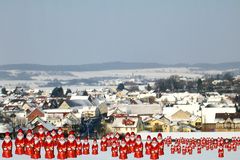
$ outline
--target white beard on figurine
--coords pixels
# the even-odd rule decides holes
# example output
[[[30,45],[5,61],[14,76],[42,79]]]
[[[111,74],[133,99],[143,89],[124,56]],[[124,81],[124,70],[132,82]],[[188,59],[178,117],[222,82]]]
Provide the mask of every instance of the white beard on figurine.
[[[65,142],[65,140],[64,139],[60,139],[59,142],[60,144],[64,144]]]
[[[17,134],[17,138],[20,140],[22,140],[24,137],[22,133],[18,133],[20,134]]]
[[[53,140],[52,139],[49,135],[46,139],[46,142],[49,143]]]
[[[29,140],[31,140],[33,137],[33,135],[31,134],[27,134],[26,138]]]
[[[11,140],[10,136],[8,136],[4,138],[4,141],[7,143],[9,143]]]
[[[138,144],[141,144],[141,140],[136,140],[137,145]]]
[[[68,141],[71,142],[72,142],[76,139],[75,138],[73,135],[69,135],[68,137]]]
[[[155,148],[158,144],[157,142],[153,142],[152,144]]]

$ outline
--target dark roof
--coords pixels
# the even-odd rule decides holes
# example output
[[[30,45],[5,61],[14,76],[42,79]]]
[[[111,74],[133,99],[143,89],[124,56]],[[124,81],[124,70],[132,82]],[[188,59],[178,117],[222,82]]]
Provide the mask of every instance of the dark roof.
[[[238,113],[216,113],[215,118],[218,119],[224,119],[225,120],[229,118],[233,120],[233,119],[238,118],[240,118],[240,113],[236,112]]]

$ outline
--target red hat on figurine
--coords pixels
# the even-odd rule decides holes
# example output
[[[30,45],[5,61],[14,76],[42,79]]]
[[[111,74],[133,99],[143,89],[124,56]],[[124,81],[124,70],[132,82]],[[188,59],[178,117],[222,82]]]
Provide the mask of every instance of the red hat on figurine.
[[[39,125],[39,129],[44,129],[43,125]]]
[[[133,132],[131,132],[131,136],[135,136],[135,133]]]
[[[159,138],[160,136],[162,139],[162,134],[160,133],[159,132],[157,137]]]
[[[153,142],[157,142],[157,138],[155,136],[152,140]]]
[[[46,137],[50,136],[51,138],[51,132],[49,130],[46,135]]]
[[[125,142],[126,144],[126,140],[123,138],[122,137],[121,142]]]
[[[39,137],[38,133],[34,133],[34,139],[35,137],[38,138]]]
[[[136,138],[141,140],[141,135],[137,135],[137,137]]]
[[[18,133],[23,133],[23,130],[20,128],[18,131]]]
[[[70,135],[74,135],[74,131],[70,131],[69,134]]]
[[[27,134],[32,134],[32,130],[30,129],[28,129],[27,132]]]
[[[88,137],[86,137],[85,136],[84,141],[88,141]]]
[[[62,131],[62,128],[60,127],[59,126],[58,131]]]
[[[64,135],[62,134],[61,133],[60,138],[64,138]]]
[[[8,132],[6,132],[5,135],[5,137],[10,137],[10,133]]]
[[[149,134],[147,137],[148,140],[151,140],[151,136]]]
[[[128,136],[129,138],[130,134],[128,131],[125,136],[126,138]]]

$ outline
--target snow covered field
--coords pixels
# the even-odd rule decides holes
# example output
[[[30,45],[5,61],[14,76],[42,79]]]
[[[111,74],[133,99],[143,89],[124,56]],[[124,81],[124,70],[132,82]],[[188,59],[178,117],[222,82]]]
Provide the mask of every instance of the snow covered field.
[[[190,155],[170,154],[170,148],[166,146],[165,147],[165,155],[159,158],[161,160],[161,159],[168,160],[218,160],[218,154],[217,150],[215,150],[211,151],[211,150],[207,151],[204,149],[202,150],[202,154],[197,154],[195,149],[192,155]],[[163,138],[168,136],[172,136],[173,138],[177,138],[181,137],[190,138],[192,137],[199,138],[203,136],[206,137],[218,137],[231,138],[232,136],[236,136],[236,137],[240,136],[240,132],[218,132],[220,133],[213,132],[187,133],[179,133],[175,132],[177,133],[163,133]],[[107,152],[101,152],[100,151],[98,155],[82,155],[74,159],[95,160],[116,160],[119,158],[112,158],[110,149],[109,147]],[[228,152],[226,149],[224,155],[225,157],[220,159],[225,160],[239,160],[240,152],[240,147],[238,147],[238,151],[236,152],[232,152],[234,151]],[[32,159],[28,156],[24,155],[18,156],[14,154],[11,160],[25,160]],[[145,160],[149,160],[149,156],[148,155],[144,155],[144,157],[140,159]],[[149,133],[145,133],[141,133],[142,138],[144,139]],[[42,147],[41,154],[42,158],[40,159],[44,159],[44,155],[45,153]],[[135,159],[131,153],[128,157],[129,160]],[[152,137],[157,135],[157,133],[150,133]],[[55,158],[57,155],[57,151],[55,148]],[[13,149],[13,154],[15,150],[15,146]],[[1,154],[2,152],[2,147],[0,150]],[[5,159],[1,157],[0,157],[0,159]],[[2,145],[2,140],[1,143]]]
[[[222,71],[212,70],[202,71],[198,70],[194,70],[190,68],[186,68],[182,67],[183,68],[162,68],[142,69],[122,70],[118,70],[96,71],[74,72],[57,72],[35,71],[24,71],[24,72],[33,74],[32,79],[33,80],[0,80],[0,85],[9,88],[14,88],[17,86],[21,86],[21,84],[24,84],[29,86],[32,88],[37,88],[47,83],[47,81],[57,79],[61,81],[64,81],[74,79],[82,79],[86,78],[103,77],[112,77],[117,79],[121,79],[130,78],[136,76],[142,76],[146,78],[147,79],[152,79],[167,78],[171,76],[172,75],[177,75],[190,78],[196,78],[201,77],[205,74],[218,74],[222,73]],[[9,72],[13,75],[17,73],[21,73],[21,71],[11,70],[7,71]],[[81,86],[82,85],[78,85],[77,87]],[[66,86],[69,87],[74,87],[72,86]]]

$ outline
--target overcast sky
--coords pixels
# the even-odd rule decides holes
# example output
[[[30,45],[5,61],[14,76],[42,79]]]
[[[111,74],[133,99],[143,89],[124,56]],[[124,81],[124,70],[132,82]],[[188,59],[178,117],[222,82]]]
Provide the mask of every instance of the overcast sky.
[[[177,0],[173,1],[165,0],[95,0],[74,0],[20,0],[0,0],[0,64],[26,63],[49,64],[82,64],[108,62],[112,61],[135,62],[156,62],[166,64],[208,62],[212,63],[236,61],[240,61],[240,0]]]

